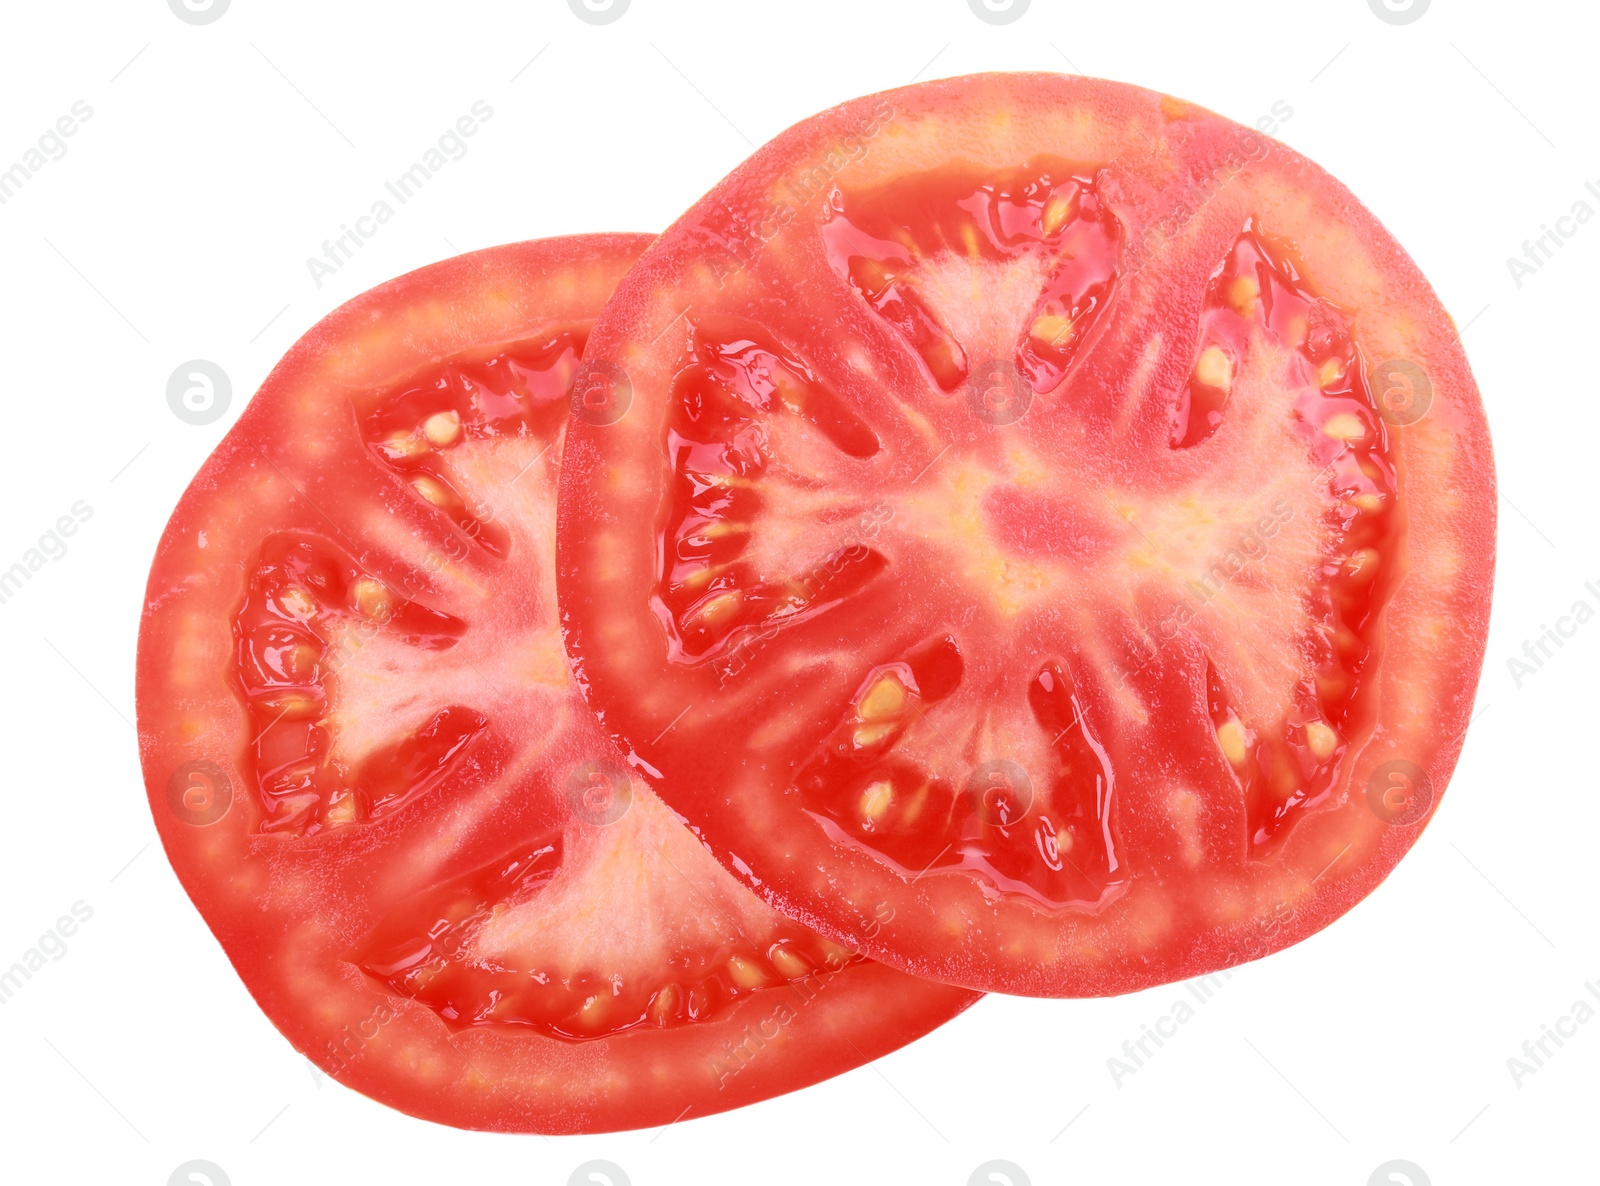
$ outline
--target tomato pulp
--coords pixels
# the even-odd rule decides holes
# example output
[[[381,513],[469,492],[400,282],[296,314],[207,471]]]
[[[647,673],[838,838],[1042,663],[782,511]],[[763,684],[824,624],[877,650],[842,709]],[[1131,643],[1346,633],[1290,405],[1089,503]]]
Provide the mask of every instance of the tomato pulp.
[[[1487,424],[1453,325],[1411,260],[1342,185],[1288,148],[1190,104],[1126,85],[1050,75],[988,75],[923,84],[847,103],[785,131],[716,187],[646,252],[596,323],[589,355],[625,412],[574,425],[563,475],[558,536],[561,604],[576,672],[609,732],[728,868],[788,916],[904,970],[977,988],[1045,995],[1104,995],[1198,974],[1274,951],[1323,927],[1372,890],[1420,834],[1458,757],[1481,664],[1492,575],[1496,497]]]
[[[572,683],[556,619],[553,554],[556,477],[570,404],[588,389],[580,358],[595,314],[648,237],[596,236],[511,245],[461,256],[393,280],[338,309],[293,348],[194,480],[169,523],[151,572],[138,654],[140,748],[152,809],[173,868],[256,1000],[293,1045],[330,1075],[380,1101],[444,1124],[512,1131],[599,1131],[670,1123],[775,1095],[840,1072],[906,1043],[968,1006],[975,994],[906,977],[778,915],[725,873],[672,813],[620,762]]]

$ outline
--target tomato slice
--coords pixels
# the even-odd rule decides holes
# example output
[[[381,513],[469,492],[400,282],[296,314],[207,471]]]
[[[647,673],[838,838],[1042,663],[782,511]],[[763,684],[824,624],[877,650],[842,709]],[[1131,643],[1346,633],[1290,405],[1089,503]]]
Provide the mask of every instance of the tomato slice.
[[[971,1004],[974,993],[909,978],[779,916],[725,873],[675,816],[620,761],[572,683],[557,624],[553,567],[555,482],[569,405],[591,389],[580,355],[597,310],[648,238],[596,236],[499,247],[428,267],[372,290],[330,315],[290,352],[190,486],[165,532],[150,578],[139,647],[138,706],[142,759],[153,810],[172,865],[258,1003],[296,1048],[345,1084],[412,1114],[464,1127],[543,1132],[599,1131],[669,1123],[778,1094],[840,1072],[913,1039]]]
[[[596,324],[589,355],[632,394],[625,417],[575,426],[561,484],[558,582],[573,663],[607,729],[730,869],[784,913],[896,967],[972,987],[1040,995],[1104,995],[1203,973],[1268,953],[1313,933],[1371,891],[1419,835],[1458,757],[1484,649],[1494,550],[1495,492],[1487,424],[1453,325],[1413,263],[1341,185],[1291,150],[1190,104],[1120,84],[1048,75],[991,75],[928,83],[848,103],[789,129],[724,180],[647,251]]]

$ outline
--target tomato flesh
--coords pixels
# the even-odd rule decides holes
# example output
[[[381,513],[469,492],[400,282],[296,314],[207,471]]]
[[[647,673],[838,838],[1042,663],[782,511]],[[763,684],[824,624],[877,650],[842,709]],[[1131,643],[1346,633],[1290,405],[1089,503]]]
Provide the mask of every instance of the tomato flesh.
[[[573,426],[560,508],[560,590],[570,652],[591,702],[639,769],[732,870],[783,912],[897,967],[971,987],[1059,996],[1124,991],[1254,958],[1323,927],[1375,886],[1415,839],[1455,762],[1482,653],[1493,556],[1493,473],[1480,403],[1448,318],[1399,247],[1336,182],[1285,148],[1177,100],[1094,80],[1015,74],[942,81],[860,100],[795,126],[722,183],[647,252],[596,325],[589,356],[627,375],[633,405],[618,422]],[[1430,799],[1404,821],[1370,809],[1365,786],[1395,761],[1416,772]],[[803,183],[830,146],[851,133],[874,141],[819,190]],[[1426,404],[1405,412],[1388,397],[1392,374],[1420,375]],[[743,220],[777,210],[753,252]],[[864,903],[889,902],[894,920],[872,927]]]
[[[151,573],[139,655],[141,748],[154,812],[174,868],[256,999],[293,1044],[329,1074],[383,1102],[444,1123],[512,1131],[593,1131],[671,1123],[792,1090],[901,1045],[968,1006],[975,994],[898,974],[780,915],[738,884],[620,759],[583,703],[563,653],[554,593],[554,487],[586,337],[602,302],[647,240],[601,236],[490,249],[399,278],[334,313],[289,354],[194,482],[170,523]]]
[[[914,349],[939,387],[950,393],[971,382],[984,361],[969,358],[963,342],[983,338],[983,327],[945,325],[918,295],[919,290],[948,290],[964,267],[979,263],[1036,272],[1037,291],[1021,324],[1026,328],[1008,360],[1037,393],[1055,388],[1072,364],[1115,283],[1122,228],[1096,191],[1093,177],[1058,159],[1036,160],[998,175],[946,167],[843,201],[820,228],[830,264]],[[1009,330],[1015,311],[985,299],[963,312],[1008,318],[1000,324]],[[1003,414],[1003,405],[987,405],[994,414]]]
[[[679,825],[647,798],[637,823],[593,838],[574,851],[560,830],[532,839],[487,865],[400,903],[364,941],[357,961],[364,972],[388,984],[400,996],[427,1004],[450,1026],[523,1026],[568,1040],[595,1039],[643,1026],[664,1029],[704,1022],[726,1014],[731,1004],[764,990],[793,985],[812,992],[819,973],[837,972],[861,958],[735,894],[717,903],[719,912],[688,927],[659,951],[614,947],[600,964],[593,934],[559,934],[563,918],[550,899],[591,893],[601,877],[625,877],[641,851],[666,853],[668,875],[639,898],[639,907],[658,911],[683,884],[673,868],[699,868],[700,858]]]

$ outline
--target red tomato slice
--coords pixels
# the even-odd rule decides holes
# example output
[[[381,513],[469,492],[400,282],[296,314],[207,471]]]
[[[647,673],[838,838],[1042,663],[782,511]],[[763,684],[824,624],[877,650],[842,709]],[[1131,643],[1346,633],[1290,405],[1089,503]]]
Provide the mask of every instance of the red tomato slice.
[[[651,246],[596,324],[589,356],[632,395],[625,417],[575,426],[562,483],[558,556],[569,652],[603,723],[728,867],[785,913],[897,967],[968,986],[1040,995],[1105,995],[1202,973],[1262,955],[1312,934],[1371,891],[1419,835],[1459,753],[1484,649],[1494,544],[1495,494],[1487,426],[1454,326],[1409,258],[1341,185],[1289,149],[1189,104],[1120,84],[1046,75],[991,75],[931,83],[858,100],[799,124],[756,153]]]
[[[463,256],[386,283],[331,314],[290,352],[191,485],[168,526],[152,570],[139,647],[138,704],[143,767],[160,834],[179,877],[263,1010],[301,1052],[347,1085],[412,1114],[463,1127],[549,1132],[598,1131],[669,1123],[775,1095],[843,1071],[912,1040],[970,1004],[973,993],[920,981],[861,958],[773,912],[728,875],[618,758],[572,684],[556,620],[553,559],[556,468],[582,348],[596,312],[648,238],[598,236],[512,245]]]

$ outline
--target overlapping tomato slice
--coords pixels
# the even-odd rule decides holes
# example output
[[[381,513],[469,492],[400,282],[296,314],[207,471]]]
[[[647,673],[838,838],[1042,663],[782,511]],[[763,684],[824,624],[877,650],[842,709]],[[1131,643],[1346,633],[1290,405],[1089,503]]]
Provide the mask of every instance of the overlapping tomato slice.
[[[1494,478],[1482,407],[1449,318],[1403,251],[1341,185],[1286,148],[1191,105],[1123,85],[1045,75],[995,75],[925,84],[844,105],[788,130],[720,184],[647,251],[596,325],[588,356],[631,401],[624,415],[575,424],[563,477],[558,556],[569,648],[592,704],[633,762],[733,871],[786,914],[898,967],[972,987],[1049,995],[1119,992],[1251,959],[1313,933],[1371,891],[1417,837],[1458,755],[1483,651],[1494,545]]]
[[[622,762],[585,707],[565,660],[556,612],[553,557],[556,478],[569,411],[593,418],[596,381],[580,358],[599,307],[648,240],[642,236],[598,236],[500,247],[425,268],[367,293],[331,315],[289,353],[195,480],[169,523],[150,577],[137,672],[141,752],[153,809],[172,865],[257,1001],[296,1047],[341,1082],[410,1113],[461,1126],[517,1131],[594,1131],[669,1123],[774,1095],[842,1071],[909,1041],[968,1006],[975,994],[907,977],[779,915],[740,885]]]

